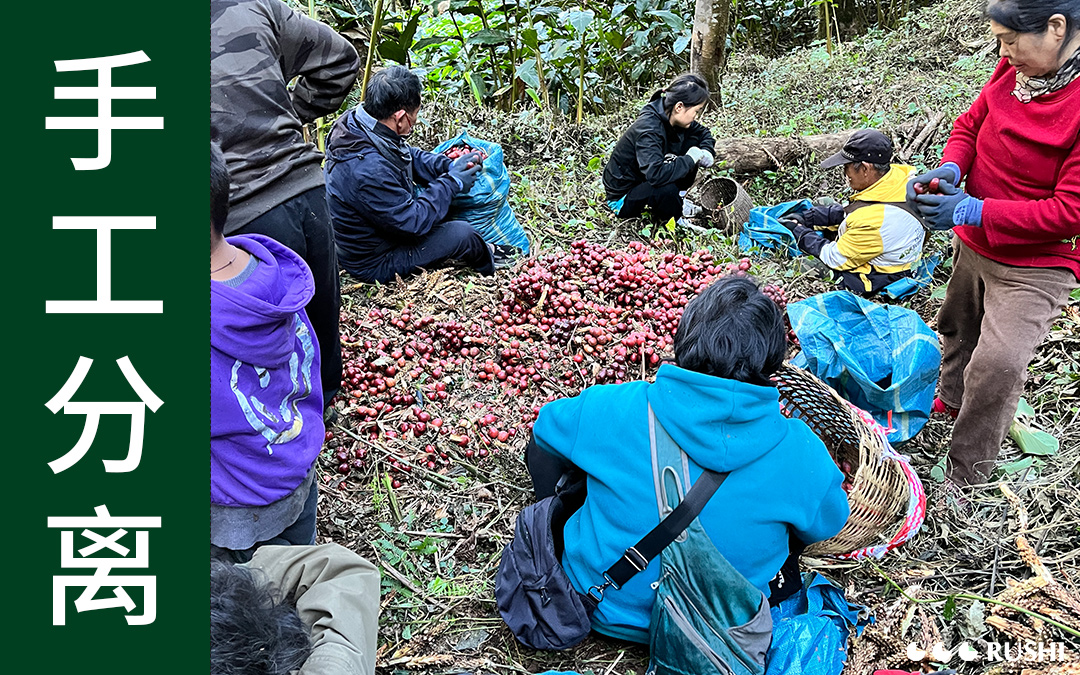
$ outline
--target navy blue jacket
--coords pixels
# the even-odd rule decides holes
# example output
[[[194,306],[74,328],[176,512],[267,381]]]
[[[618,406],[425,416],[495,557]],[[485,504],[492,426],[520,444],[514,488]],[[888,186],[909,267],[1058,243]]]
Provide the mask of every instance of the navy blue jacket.
[[[412,160],[406,167],[381,154],[354,109],[335,121],[327,142],[326,177],[327,201],[334,228],[340,266],[351,272],[361,273],[375,265],[383,255],[394,248],[419,244],[435,224],[445,219],[453,196],[460,190],[459,185],[448,173],[452,160],[444,156],[408,147]]]

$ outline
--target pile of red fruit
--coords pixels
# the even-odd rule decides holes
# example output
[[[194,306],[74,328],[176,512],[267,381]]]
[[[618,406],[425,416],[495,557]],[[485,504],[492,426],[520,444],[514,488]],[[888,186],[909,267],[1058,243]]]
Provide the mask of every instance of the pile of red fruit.
[[[441,153],[450,159],[455,160],[471,153],[479,153],[481,161],[487,159],[487,155],[485,151],[479,148],[474,148],[467,144],[463,143],[462,144],[454,145]]]
[[[387,461],[398,482],[413,467],[442,472],[454,461],[470,463],[510,447],[523,431],[530,429],[543,403],[576,393],[593,384],[614,383],[651,377],[664,359],[671,357],[674,334],[687,302],[718,277],[748,274],[750,259],[722,263],[702,249],[690,255],[656,252],[641,242],[631,242],[626,250],[614,250],[595,243],[574,242],[568,251],[527,261],[507,286],[499,302],[471,317],[425,314],[412,304],[399,309],[373,307],[363,316],[346,320],[342,326],[344,366],[342,395],[347,401],[344,424],[351,434],[327,438],[338,473],[347,474],[364,466],[365,453],[376,443],[391,455]],[[783,310],[787,300],[782,288],[769,284],[762,289]]]

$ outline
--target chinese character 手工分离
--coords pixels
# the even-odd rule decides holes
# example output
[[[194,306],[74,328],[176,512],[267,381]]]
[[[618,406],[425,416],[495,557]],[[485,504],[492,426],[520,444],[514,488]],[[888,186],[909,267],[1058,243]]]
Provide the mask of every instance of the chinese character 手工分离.
[[[66,625],[66,588],[81,587],[85,589],[74,602],[77,612],[120,607],[126,610],[125,619],[129,625],[148,625],[156,619],[156,577],[152,575],[111,575],[112,569],[145,569],[149,567],[148,528],[161,528],[161,517],[115,517],[110,515],[106,505],[96,506],[94,517],[48,517],[48,528],[61,529],[61,567],[65,569],[94,569],[93,575],[62,575],[53,577],[53,625]],[[124,587],[141,587],[143,591],[143,613],[139,615],[130,614],[137,607]],[[118,542],[127,532],[124,527],[135,529],[135,553]],[[92,543],[76,551],[74,545],[75,528],[84,528],[80,535]],[[113,598],[94,599],[94,595],[103,587],[113,588]],[[108,557],[89,557],[98,552],[107,550],[116,555]],[[113,529],[112,533],[104,537],[90,529]]]
[[[156,228],[156,218],[152,216],[124,217],[53,217],[53,229],[60,230],[90,229],[97,230],[96,266],[96,288],[97,298],[93,300],[46,300],[46,314],[71,313],[75,314],[92,313],[106,314],[119,313],[141,314],[143,313],[163,313],[163,302],[158,300],[142,301],[119,301],[111,299],[111,230],[152,230]]]
[[[65,414],[85,414],[87,418],[82,433],[75,446],[63,456],[48,463],[54,473],[59,473],[73,466],[85,455],[94,440],[101,414],[126,414],[131,416],[131,429],[127,456],[122,460],[102,460],[107,473],[127,473],[137,468],[141,459],[145,421],[145,408],[155,412],[164,403],[148,387],[135,370],[127,356],[118,359],[117,363],[125,378],[139,397],[139,402],[71,402],[71,398],[81,385],[93,362],[90,358],[80,356],[73,372],[61,389],[46,405],[54,414],[62,409]]]
[[[112,56],[58,61],[54,61],[57,72],[66,72],[96,70],[98,74],[98,85],[93,87],[54,87],[54,99],[98,100],[98,113],[96,117],[46,117],[45,123],[46,129],[96,129],[98,133],[98,156],[93,158],[71,158],[75,170],[98,170],[109,166],[111,159],[112,129],[163,129],[163,117],[112,117],[112,101],[118,99],[156,99],[156,87],[112,87],[112,69],[147,62],[151,60],[141,51]]]

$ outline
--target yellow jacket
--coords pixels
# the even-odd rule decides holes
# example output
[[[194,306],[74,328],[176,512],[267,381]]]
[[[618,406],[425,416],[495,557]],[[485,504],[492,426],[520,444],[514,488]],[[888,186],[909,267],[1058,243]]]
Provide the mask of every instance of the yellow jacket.
[[[840,224],[836,241],[826,243],[821,249],[819,258],[832,269],[851,272],[860,275],[869,291],[870,283],[867,275],[874,273],[895,273],[909,270],[920,260],[926,232],[918,219],[904,208],[906,182],[917,171],[911,166],[894,164],[888,173],[868,188],[854,195],[850,204],[844,209],[846,216]]]

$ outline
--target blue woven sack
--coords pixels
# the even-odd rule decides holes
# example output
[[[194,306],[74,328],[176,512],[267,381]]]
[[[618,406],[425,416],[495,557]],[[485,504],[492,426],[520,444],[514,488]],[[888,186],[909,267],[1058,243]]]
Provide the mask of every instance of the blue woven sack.
[[[456,145],[466,144],[475,149],[483,150],[487,155],[472,187],[469,192],[456,195],[452,200],[449,215],[450,219],[463,220],[470,223],[488,243],[513,245],[528,254],[529,244],[527,235],[507,202],[511,184],[510,177],[505,165],[503,149],[499,144],[476,139],[463,131],[456,136],[438,145],[433,152],[440,153]]]
[[[888,440],[894,444],[906,441],[915,436],[928,421],[937,382],[941,355],[937,336],[914,311],[894,305],[880,305],[845,291],[836,291],[818,295],[788,305],[787,312],[803,350],[792,360],[792,364],[805,369],[824,381],[846,399],[870,414],[889,431]]]
[[[772,206],[759,206],[751,209],[748,222],[743,225],[738,238],[740,253],[747,254],[764,250],[772,250],[785,253],[792,258],[803,255],[797,244],[791,231],[779,223],[779,219],[785,215],[804,211],[813,207],[813,203],[808,199],[786,202]]]

